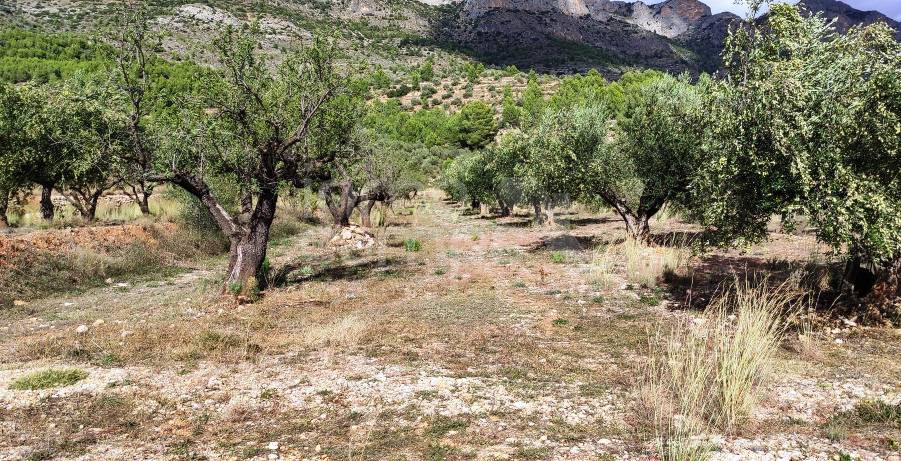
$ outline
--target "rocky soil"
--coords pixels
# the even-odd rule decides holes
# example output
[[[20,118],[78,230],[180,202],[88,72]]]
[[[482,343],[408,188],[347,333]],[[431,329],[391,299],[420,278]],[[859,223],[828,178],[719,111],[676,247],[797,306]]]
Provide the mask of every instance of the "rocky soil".
[[[288,270],[287,285],[270,290],[260,303],[239,306],[218,294],[218,260],[205,269],[154,281],[114,281],[106,287],[49,299],[35,299],[0,314],[0,459],[124,460],[129,459],[441,459],[656,460],[656,443],[636,412],[636,382],[647,353],[648,330],[700,313],[683,309],[682,292],[665,283],[656,288],[635,287],[619,272],[614,283],[594,283],[595,246],[616,240],[622,231],[615,220],[560,213],[561,228],[529,228],[526,217],[488,220],[430,196],[389,218],[390,225],[371,234],[380,243],[367,248],[325,245],[332,236],[340,242],[368,241],[368,234],[315,227],[272,250],[274,267]],[[809,333],[814,339],[801,353],[787,342],[755,413],[735,434],[711,436],[714,460],[897,460],[901,427],[847,428],[843,435],[826,428],[832,416],[869,400],[901,402],[901,334],[896,330],[835,322]],[[805,236],[775,235],[769,246],[697,259],[693,264],[718,273],[764,257],[804,260],[823,250]],[[80,368],[88,377],[70,386],[39,390],[10,390],[10,384],[27,373],[50,367]],[[676,220],[654,223],[657,231],[684,229]],[[421,251],[405,251],[403,240],[421,240]]]

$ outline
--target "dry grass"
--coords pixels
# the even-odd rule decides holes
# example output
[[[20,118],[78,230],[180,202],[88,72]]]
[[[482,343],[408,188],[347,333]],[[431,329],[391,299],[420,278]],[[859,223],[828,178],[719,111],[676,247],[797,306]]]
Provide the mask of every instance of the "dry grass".
[[[659,328],[651,343],[652,356],[640,384],[639,399],[642,413],[656,432],[665,460],[704,460],[710,448],[704,437],[717,431],[730,432],[750,415],[758,402],[761,387],[768,375],[783,332],[782,315],[792,307],[794,296],[782,287],[769,287],[766,282],[756,285],[742,281],[714,301],[705,316],[692,320],[683,320],[667,333]]]
[[[10,213],[9,217],[11,226],[40,229],[79,226],[85,224],[84,220],[71,205],[56,207],[54,219],[49,222],[42,219],[36,203],[31,203],[20,209],[18,213]],[[136,203],[117,205],[101,198],[98,204],[95,220],[99,223],[118,223],[139,221],[145,218]],[[182,208],[182,203],[164,193],[157,193],[150,199],[150,211],[155,219],[170,221],[178,216]]]
[[[358,316],[354,315],[349,315],[324,324],[312,325],[308,325],[303,331],[301,335],[303,344],[313,347],[323,347],[327,346],[340,347],[352,346],[358,344],[368,327],[366,322]]]
[[[688,266],[692,253],[686,245],[674,242],[665,246],[647,246],[631,238],[621,243],[613,245],[604,245],[596,250],[593,258],[591,273],[594,280],[608,288],[614,284],[620,274],[628,283],[651,288],[655,287],[663,277],[680,269]]]

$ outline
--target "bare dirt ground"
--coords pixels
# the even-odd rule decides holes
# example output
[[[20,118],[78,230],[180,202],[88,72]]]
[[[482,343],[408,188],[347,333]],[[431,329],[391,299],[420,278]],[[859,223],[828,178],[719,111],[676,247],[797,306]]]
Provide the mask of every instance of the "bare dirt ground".
[[[412,459],[550,459],[557,460],[656,459],[653,438],[636,413],[635,383],[648,350],[648,332],[679,317],[699,314],[682,308],[692,287],[663,285],[655,289],[633,287],[622,278],[598,284],[592,276],[595,247],[623,235],[613,218],[563,214],[560,229],[528,227],[526,217],[497,220],[464,214],[459,207],[428,196],[377,235],[383,245],[355,253],[337,253],[326,246],[328,226],[315,226],[272,250],[281,283],[256,304],[239,306],[219,296],[219,260],[204,268],[162,279],[115,283],[79,294],[35,300],[0,313],[0,459],[132,460],[137,459]],[[715,460],[813,460],[854,459],[898,461],[901,427],[864,428],[838,434],[826,428],[829,417],[866,399],[899,400],[901,337],[898,330],[838,324],[819,328],[813,348],[802,354],[787,346],[779,354],[776,371],[754,416],[736,433],[716,439]],[[824,252],[809,237],[778,234],[764,247],[717,253],[693,261],[699,276],[743,271],[777,258],[802,260]],[[45,390],[10,390],[8,385],[23,374],[50,367],[74,367],[88,372],[87,378],[71,386]],[[413,238],[422,242],[421,252],[405,251],[402,241]],[[692,230],[672,221],[655,224],[657,230]]]

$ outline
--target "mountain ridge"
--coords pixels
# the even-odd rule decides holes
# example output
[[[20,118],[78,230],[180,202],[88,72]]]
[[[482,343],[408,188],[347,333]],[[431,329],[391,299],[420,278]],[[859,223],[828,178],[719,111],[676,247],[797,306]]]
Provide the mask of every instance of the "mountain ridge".
[[[709,6],[698,0],[668,0],[653,4],[612,0],[464,0],[458,4],[458,20],[452,27],[443,31],[446,37],[471,49],[495,64],[514,64],[548,72],[567,73],[596,68],[609,77],[615,77],[631,66],[652,67],[671,72],[715,72],[720,66],[720,56],[730,25],[742,18],[730,12],[713,14]],[[801,0],[800,5],[805,14],[821,13],[842,34],[855,25],[883,22],[896,30],[901,40],[901,24],[879,12],[858,10],[838,0]]]

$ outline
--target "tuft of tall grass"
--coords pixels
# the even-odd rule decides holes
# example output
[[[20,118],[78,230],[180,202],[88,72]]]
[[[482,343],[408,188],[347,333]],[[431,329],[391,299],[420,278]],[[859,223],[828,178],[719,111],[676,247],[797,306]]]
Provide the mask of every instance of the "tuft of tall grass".
[[[654,429],[664,460],[704,460],[711,448],[706,437],[715,432],[731,432],[751,414],[758,402],[761,388],[770,373],[774,358],[785,329],[782,315],[795,308],[795,294],[783,286],[771,287],[765,282],[757,284],[745,281],[736,283],[732,289],[724,292],[711,304],[704,316],[694,320],[684,319],[666,332],[661,326],[650,340],[651,357],[642,376],[639,388],[639,405],[641,413]]]
[[[652,288],[656,286],[663,277],[673,273],[689,264],[692,253],[690,247],[675,242],[662,246],[649,246],[633,239],[628,239],[622,243],[602,246],[595,250],[592,264],[591,273],[594,280],[608,288],[617,280],[617,275],[622,275],[628,283]],[[618,274],[621,269],[622,273]]]

